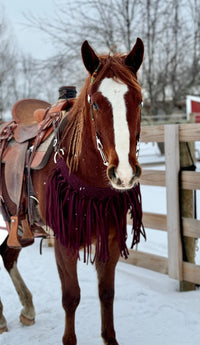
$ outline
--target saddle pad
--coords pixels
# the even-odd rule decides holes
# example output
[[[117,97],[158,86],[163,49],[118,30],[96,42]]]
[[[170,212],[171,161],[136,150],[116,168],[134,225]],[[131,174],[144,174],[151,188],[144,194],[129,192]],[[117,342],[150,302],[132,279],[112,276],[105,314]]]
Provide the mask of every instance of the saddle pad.
[[[52,134],[40,145],[36,151],[35,155],[31,164],[31,169],[35,170],[39,170],[43,168],[47,163],[49,159],[53,149],[54,133],[50,133]]]

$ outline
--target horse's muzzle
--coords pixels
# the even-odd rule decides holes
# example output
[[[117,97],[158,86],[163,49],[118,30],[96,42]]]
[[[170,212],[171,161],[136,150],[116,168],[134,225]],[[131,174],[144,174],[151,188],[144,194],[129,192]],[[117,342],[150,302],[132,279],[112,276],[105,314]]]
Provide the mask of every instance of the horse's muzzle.
[[[129,175],[131,174],[126,174],[124,171],[124,174],[120,174],[117,169],[116,167],[112,166],[108,167],[107,174],[113,188],[123,190],[130,189],[134,187],[135,183],[137,183],[139,178],[140,178],[142,170],[139,164],[136,164],[134,168],[135,171],[132,170],[132,176]]]

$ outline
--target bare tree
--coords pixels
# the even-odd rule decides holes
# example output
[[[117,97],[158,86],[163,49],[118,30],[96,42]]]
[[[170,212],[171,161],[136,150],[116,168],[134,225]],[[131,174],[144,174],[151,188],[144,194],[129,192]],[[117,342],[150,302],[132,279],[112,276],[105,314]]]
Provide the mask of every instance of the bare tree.
[[[190,14],[191,21],[187,22],[187,26],[191,33],[189,39],[188,49],[190,53],[192,61],[192,68],[190,72],[191,72],[189,76],[189,82],[191,86],[194,90],[193,91],[194,93],[196,89],[199,94],[200,92],[199,82],[200,76],[200,0],[189,0],[186,9]]]
[[[80,85],[85,76],[80,54],[80,45],[87,38],[97,51],[103,53],[108,51],[112,53],[129,51],[137,36],[143,39],[145,46],[145,56],[142,73],[142,79],[149,111],[155,114],[161,112],[170,113],[179,100],[183,99],[197,84],[199,79],[200,43],[200,21],[199,16],[200,0],[168,0],[164,1],[160,0],[71,0],[57,0],[57,11],[54,18],[37,18],[32,15],[28,17],[29,25],[46,33],[55,48],[55,55],[45,62],[45,79],[51,81],[52,88],[57,88],[62,84],[75,84]],[[200,93],[199,87],[196,92]]]
[[[16,54],[14,46],[11,42],[11,38],[12,34],[9,29],[8,24],[4,15],[3,7],[1,8],[0,15],[0,119],[3,115],[10,107],[14,98],[13,94],[13,90],[15,87],[15,78],[17,61],[16,58]]]
[[[55,78],[62,83],[64,79],[68,84],[74,83],[80,86],[86,74],[82,65],[81,60],[80,48],[83,41],[87,39],[91,42],[98,52],[102,53],[107,52],[114,53],[119,51],[124,52],[130,50],[136,38],[136,33],[137,23],[134,19],[140,0],[130,1],[132,0],[97,0],[77,0],[75,1],[70,0],[66,1],[57,1],[57,11],[54,19],[39,18],[29,14],[27,20],[28,25],[43,31],[48,36],[55,48],[55,56],[49,59],[46,64],[49,71],[53,73]]]
[[[56,78],[54,78],[52,71],[52,66],[47,68],[47,65],[38,60],[28,55],[24,55],[18,48],[16,44],[16,39],[12,30],[12,28],[4,12],[3,7],[0,7],[0,119],[7,119],[11,116],[11,112],[13,105],[17,100],[25,98],[43,98],[51,102],[54,102],[56,97],[53,94],[51,85],[56,82]],[[58,56],[56,60],[57,69],[58,71]]]

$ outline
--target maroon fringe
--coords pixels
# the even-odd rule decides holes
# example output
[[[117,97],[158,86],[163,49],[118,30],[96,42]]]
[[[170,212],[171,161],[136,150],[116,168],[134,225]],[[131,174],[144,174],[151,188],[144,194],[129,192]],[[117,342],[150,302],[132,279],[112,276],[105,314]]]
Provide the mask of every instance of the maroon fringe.
[[[67,249],[68,253],[72,253],[79,256],[79,249],[82,245],[84,249],[84,262],[89,261],[94,262],[96,256],[100,261],[105,262],[109,259],[108,238],[109,223],[116,225],[118,242],[121,256],[127,258],[129,254],[126,244],[127,233],[126,228],[127,223],[126,219],[128,210],[130,212],[133,223],[133,239],[131,248],[140,241],[140,233],[146,238],[145,231],[142,222],[142,210],[140,188],[139,184],[130,190],[124,191],[118,191],[111,188],[98,188],[84,185],[74,174],[70,174],[67,166],[64,160],[60,159],[57,163],[57,166],[52,173],[47,182],[47,209],[46,213],[47,225],[53,229],[55,235]],[[95,253],[93,259],[91,250],[92,240],[92,234],[95,234]]]

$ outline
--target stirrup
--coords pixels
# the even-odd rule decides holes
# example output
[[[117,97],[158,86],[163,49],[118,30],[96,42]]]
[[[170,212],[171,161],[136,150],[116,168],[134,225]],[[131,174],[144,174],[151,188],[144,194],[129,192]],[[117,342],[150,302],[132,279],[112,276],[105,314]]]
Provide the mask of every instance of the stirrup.
[[[18,249],[22,249],[20,248],[28,246],[34,243],[34,237],[29,225],[27,216],[21,221],[23,234],[22,237],[18,235],[19,221],[18,216],[12,216],[11,218],[11,222],[9,236],[7,241],[7,245],[11,248]]]
[[[20,240],[20,242],[23,247],[26,246],[33,244],[34,240],[34,236],[30,228],[27,215],[26,215],[24,219],[21,222],[23,231],[23,235]]]
[[[10,231],[9,236],[7,241],[7,245],[11,248],[20,249],[22,246],[19,239],[18,232],[18,216],[12,216],[11,219]]]

